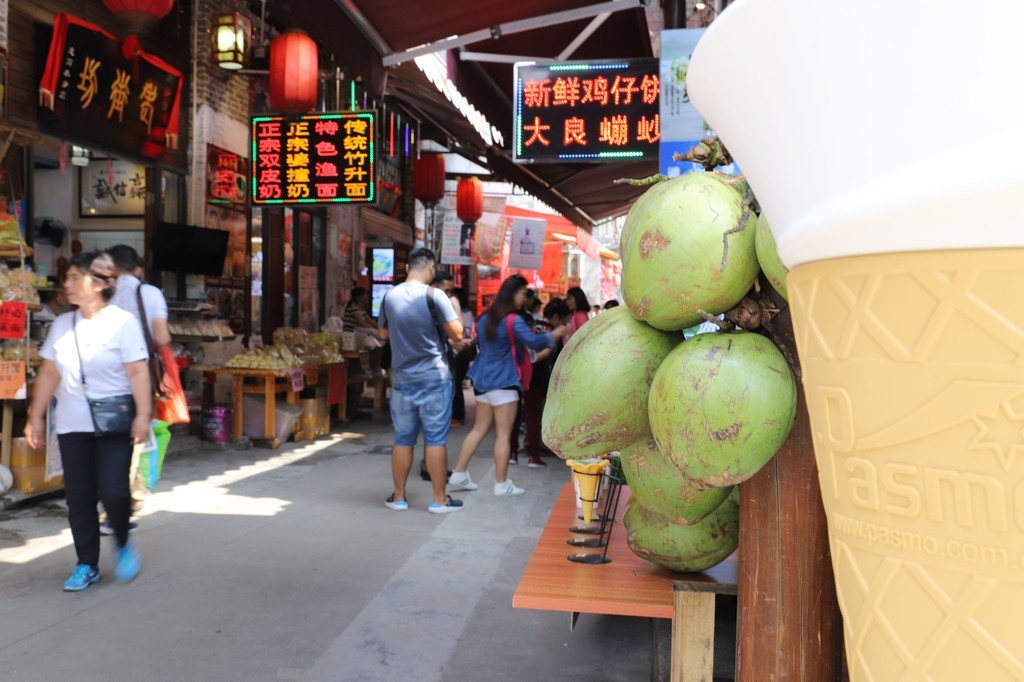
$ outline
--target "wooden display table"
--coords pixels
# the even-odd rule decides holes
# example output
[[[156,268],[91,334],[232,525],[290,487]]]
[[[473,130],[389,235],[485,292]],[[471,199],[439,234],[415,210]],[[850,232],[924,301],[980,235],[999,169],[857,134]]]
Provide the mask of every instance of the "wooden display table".
[[[246,393],[264,394],[265,404],[265,435],[266,444],[273,448],[279,447],[281,442],[276,433],[276,394],[283,392],[288,403],[299,407],[299,394],[293,390],[291,369],[281,369],[275,370],[219,367],[204,367],[203,372],[215,378],[216,375],[227,375],[232,377],[232,397],[233,415],[232,436],[239,439],[243,434],[243,398]],[[207,385],[214,383],[208,379]],[[247,378],[251,383],[246,383]]]
[[[701,573],[683,574],[663,569],[633,554],[626,544],[626,532],[621,522],[630,491],[623,487],[607,552],[612,561],[606,564],[592,565],[569,562],[566,557],[581,550],[567,544],[567,540],[577,536],[569,532],[569,527],[581,525],[572,483],[566,483],[559,497],[513,596],[513,607],[518,608],[672,619],[672,682],[687,682],[712,679],[715,609],[715,594],[737,594],[737,557],[735,553],[718,565]],[[586,551],[601,553],[602,549],[594,548]],[[595,506],[595,512],[600,512],[602,503]]]
[[[376,356],[370,363],[368,367],[363,367],[363,360],[360,355],[361,351],[342,351],[342,356],[348,361],[348,375],[346,380],[348,384],[360,384],[365,383],[374,390],[373,411],[375,417],[383,416],[387,410],[387,390],[390,380],[390,374],[381,370],[380,365],[380,359],[383,349],[374,349],[365,351],[370,356]]]

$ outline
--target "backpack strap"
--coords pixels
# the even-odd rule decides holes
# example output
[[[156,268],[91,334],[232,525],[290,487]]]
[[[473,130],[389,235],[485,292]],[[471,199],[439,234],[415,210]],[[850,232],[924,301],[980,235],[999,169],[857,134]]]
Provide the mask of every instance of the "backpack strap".
[[[438,333],[441,344],[442,354],[446,361],[450,366],[450,358],[451,354],[449,351],[450,347],[448,343],[448,338],[445,332],[438,316],[436,303],[434,299],[434,293],[436,290],[428,284],[427,299],[427,303],[436,329]]]

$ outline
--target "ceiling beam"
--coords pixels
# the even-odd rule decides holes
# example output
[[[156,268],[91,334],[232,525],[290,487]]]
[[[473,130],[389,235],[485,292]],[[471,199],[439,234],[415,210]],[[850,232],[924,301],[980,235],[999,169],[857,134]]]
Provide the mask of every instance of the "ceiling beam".
[[[584,29],[576,37],[554,60],[559,62],[564,61],[580,47],[608,18],[612,12],[604,12],[594,17]]]
[[[651,0],[611,0],[611,1],[589,6],[496,25],[438,41],[402,52],[384,56],[382,61],[385,67],[395,66],[419,56],[456,48],[513,33],[521,32],[596,16],[602,13],[630,9],[646,5]],[[340,4],[351,3],[351,0],[334,0]]]
[[[516,55],[510,55],[460,50],[459,57],[464,61],[490,62],[497,63],[508,63],[513,64],[517,62],[523,62],[544,63],[554,61],[549,57],[535,57]]]
[[[355,4],[352,0],[335,0],[335,4],[345,13],[352,22],[363,34],[382,57],[386,57],[394,53],[394,51],[383,37]]]

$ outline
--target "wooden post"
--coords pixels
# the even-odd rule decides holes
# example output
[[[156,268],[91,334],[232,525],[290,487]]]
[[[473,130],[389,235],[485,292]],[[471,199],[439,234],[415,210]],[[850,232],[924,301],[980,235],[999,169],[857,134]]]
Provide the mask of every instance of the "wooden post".
[[[803,681],[825,682],[841,679],[842,623],[837,601],[826,525],[812,443],[812,434],[803,391],[799,389],[796,419],[789,436],[775,457],[755,476],[741,485],[736,682]]]
[[[713,673],[715,616],[715,596],[713,592],[692,591],[681,589],[674,589],[673,596],[674,613],[672,622],[671,669],[671,682],[711,682]]]

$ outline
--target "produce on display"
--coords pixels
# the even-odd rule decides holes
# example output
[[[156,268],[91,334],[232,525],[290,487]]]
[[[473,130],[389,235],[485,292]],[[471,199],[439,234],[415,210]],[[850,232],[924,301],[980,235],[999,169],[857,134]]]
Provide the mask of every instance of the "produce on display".
[[[626,480],[633,496],[643,501],[644,506],[652,512],[668,518],[675,524],[687,526],[696,524],[722,504],[732,491],[732,487],[704,488],[685,479],[665,456],[652,439],[635,443],[623,449],[620,453]]]
[[[638,556],[670,570],[685,572],[702,571],[719,563],[737,549],[739,540],[739,488],[735,487],[724,502],[705,518],[696,524],[688,526],[677,524],[670,518],[648,509],[635,494],[628,501],[623,519],[623,523],[628,532],[627,545]]]
[[[623,261],[622,292],[626,305],[636,318],[658,329],[679,330],[700,322],[703,318],[701,311],[717,316],[735,306],[751,288],[759,270],[754,243],[757,217],[740,190],[719,173],[689,173],[672,179],[656,183],[636,200],[629,212],[622,230],[620,249]]]
[[[542,417],[542,437],[545,444],[563,458],[590,458],[621,449],[634,442],[651,438],[647,409],[649,387],[662,360],[682,339],[682,335],[660,331],[635,319],[624,306],[618,306],[603,313],[582,326],[560,353],[553,369],[548,397]]]
[[[756,255],[761,268],[768,280],[779,294],[788,301],[788,292],[786,282],[787,269],[778,256],[776,243],[765,215],[762,213],[758,218],[755,242]]]
[[[205,337],[218,339],[233,338],[235,334],[225,320],[213,318],[193,318],[186,316],[181,316],[168,319],[168,330],[172,335]]]
[[[660,450],[684,477],[699,487],[718,487],[735,485],[755,474],[776,452],[785,440],[795,418],[797,397],[795,380],[786,360],[769,338],[751,332],[732,331],[696,335],[679,346],[662,361],[653,382],[648,406],[652,432]]]
[[[596,457],[617,449],[631,494],[623,519],[631,551],[672,571],[700,571],[719,563],[738,547],[739,483],[751,477],[773,457],[788,436],[796,415],[798,367],[789,346],[791,330],[786,304],[785,269],[779,260],[767,221],[758,217],[756,200],[743,180],[709,170],[732,159],[718,140],[711,137],[689,151],[687,159],[704,164],[707,172],[623,182],[651,186],[632,206],[621,234],[624,306],[608,310],[581,327],[556,361],[542,422],[543,442],[562,458]],[[706,331],[681,342],[678,331],[701,324]]]

